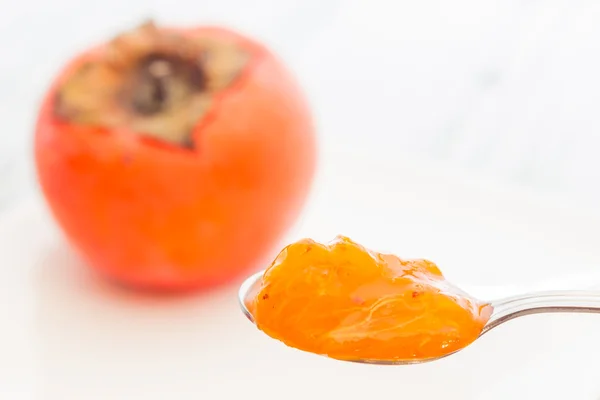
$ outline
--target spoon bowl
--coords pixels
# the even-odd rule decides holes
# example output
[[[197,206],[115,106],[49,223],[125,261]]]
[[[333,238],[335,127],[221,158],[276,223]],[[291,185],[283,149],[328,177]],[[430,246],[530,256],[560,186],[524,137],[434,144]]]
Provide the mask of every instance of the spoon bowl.
[[[238,294],[238,300],[243,313],[251,321],[249,322],[255,323],[254,318],[252,314],[249,310],[246,304],[246,299],[248,298],[248,294],[253,292],[258,289],[258,287],[260,284],[260,280],[264,273],[264,270],[256,273],[248,277],[242,284],[239,289]]]
[[[489,288],[488,292],[517,293],[510,295],[504,296],[490,302],[493,308],[492,314],[480,333],[479,338],[492,329],[518,317],[535,314],[548,313],[600,313],[600,290],[590,289],[594,282],[600,282],[600,276],[593,276],[589,275],[564,278],[542,284],[539,289],[524,290],[517,288]],[[254,324],[254,318],[247,306],[246,301],[251,293],[256,293],[259,289],[264,270],[247,277],[238,290],[238,299],[242,312]],[[359,359],[345,361],[357,363],[383,365],[403,365],[420,364],[438,360],[453,355],[461,350],[458,350],[438,357],[400,360],[381,360]],[[478,290],[482,293],[486,292],[485,288]]]

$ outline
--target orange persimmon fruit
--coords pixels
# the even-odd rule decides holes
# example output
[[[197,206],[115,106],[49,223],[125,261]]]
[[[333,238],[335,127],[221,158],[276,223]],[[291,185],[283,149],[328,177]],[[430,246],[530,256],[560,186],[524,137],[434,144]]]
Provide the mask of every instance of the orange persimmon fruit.
[[[85,52],[67,64],[50,87],[41,105],[36,127],[34,145],[36,169],[41,190],[55,219],[69,240],[91,267],[113,280],[129,286],[171,290],[206,287],[233,280],[252,268],[269,252],[295,220],[302,209],[312,184],[316,161],[316,139],[310,109],[298,84],[280,60],[263,45],[239,33],[221,27],[167,28],[148,22]]]

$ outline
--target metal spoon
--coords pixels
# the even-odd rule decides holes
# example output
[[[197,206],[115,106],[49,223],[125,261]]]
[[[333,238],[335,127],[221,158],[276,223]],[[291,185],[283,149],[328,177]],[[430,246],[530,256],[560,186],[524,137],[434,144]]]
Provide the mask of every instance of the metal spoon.
[[[483,329],[479,337],[506,322],[518,317],[535,314],[548,313],[600,313],[600,290],[594,290],[600,281],[600,271],[594,274],[578,275],[573,275],[560,279],[543,283],[535,288],[511,287],[482,288],[465,291],[471,295],[478,293],[495,293],[496,300],[490,301],[494,310],[489,320]],[[238,298],[242,311],[250,321],[254,323],[253,317],[244,303],[249,294],[258,290],[264,271],[260,271],[252,275],[245,280],[238,291]],[[396,365],[417,364],[434,361],[456,353],[456,352],[439,357],[424,359],[396,360],[389,361],[361,359],[352,362],[383,365]]]

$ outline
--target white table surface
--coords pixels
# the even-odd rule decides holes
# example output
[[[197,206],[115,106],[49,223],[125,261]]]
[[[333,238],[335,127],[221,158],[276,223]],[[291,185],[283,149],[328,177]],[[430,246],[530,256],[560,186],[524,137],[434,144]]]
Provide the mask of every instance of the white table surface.
[[[287,348],[257,331],[238,311],[235,285],[195,296],[161,299],[125,292],[108,285],[87,270],[65,244],[38,196],[26,199],[0,219],[0,297],[3,325],[0,335],[0,391],[6,399],[219,399],[247,398],[252,399],[351,399],[405,397],[424,399],[597,399],[600,394],[600,349],[597,345],[600,319],[593,315],[549,315],[525,317],[493,331],[463,352],[438,362],[412,367],[375,367],[338,362]],[[451,280],[468,285],[528,284],[569,273],[597,272],[600,256],[596,240],[600,233],[600,219],[548,205],[531,196],[458,178],[448,170],[441,172],[413,160],[390,164],[330,154],[323,165],[307,212],[286,240],[307,236],[326,241],[341,232],[371,247],[409,257],[424,256],[436,261]]]

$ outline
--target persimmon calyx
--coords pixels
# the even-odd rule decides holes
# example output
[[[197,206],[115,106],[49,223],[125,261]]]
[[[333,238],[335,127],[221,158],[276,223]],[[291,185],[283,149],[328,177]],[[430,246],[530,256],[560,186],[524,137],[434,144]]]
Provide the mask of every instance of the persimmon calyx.
[[[73,124],[99,126],[111,129],[125,129],[179,146],[193,148],[194,144],[192,136],[193,129],[210,108],[216,94],[230,86],[240,74],[250,59],[250,54],[234,43],[223,39],[213,39],[205,35],[196,37],[158,28],[154,23],[150,21],[113,39],[96,54],[68,75],[63,84],[58,87],[54,105],[55,116],[59,119]]]

